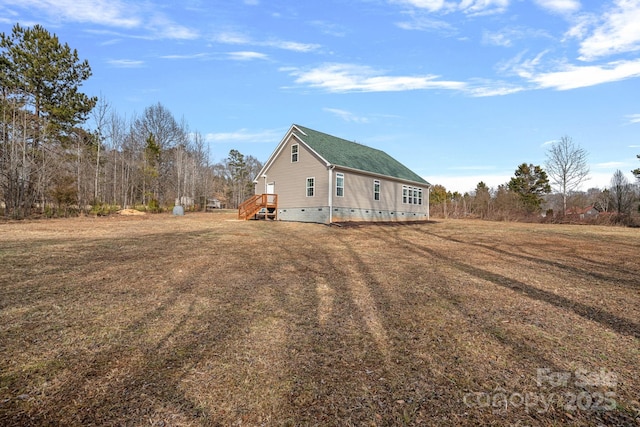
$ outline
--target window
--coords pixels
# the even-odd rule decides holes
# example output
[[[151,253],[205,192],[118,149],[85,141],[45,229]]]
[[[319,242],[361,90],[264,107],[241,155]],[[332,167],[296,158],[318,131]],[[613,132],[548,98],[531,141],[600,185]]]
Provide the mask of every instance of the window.
[[[380,199],[380,181],[378,180],[374,180],[374,200],[379,201]]]
[[[402,204],[410,204],[423,205],[423,188],[404,186],[402,188]]]
[[[311,177],[306,179],[306,196],[308,197],[312,197],[314,196],[315,184],[315,177]]]
[[[298,162],[298,155],[299,145],[297,144],[295,144],[291,146],[291,163]]]
[[[344,195],[344,174],[342,173],[337,173],[336,176],[336,196],[341,197],[345,196]]]

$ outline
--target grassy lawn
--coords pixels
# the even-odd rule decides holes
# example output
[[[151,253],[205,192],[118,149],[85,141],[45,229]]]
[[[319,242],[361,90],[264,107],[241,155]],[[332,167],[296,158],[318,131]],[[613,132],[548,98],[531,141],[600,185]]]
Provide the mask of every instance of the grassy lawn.
[[[451,220],[407,225],[332,226],[266,221],[235,222],[233,213],[187,214],[183,216],[155,215],[0,223],[0,425],[268,425],[453,425],[640,425],[640,229]]]

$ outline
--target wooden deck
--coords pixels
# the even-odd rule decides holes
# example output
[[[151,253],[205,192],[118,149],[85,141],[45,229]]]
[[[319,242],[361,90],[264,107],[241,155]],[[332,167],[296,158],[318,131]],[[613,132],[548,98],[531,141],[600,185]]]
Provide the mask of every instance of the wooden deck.
[[[277,219],[277,204],[278,198],[277,194],[256,194],[243,202],[238,209],[238,218],[242,220],[247,220],[253,218],[257,218],[262,215],[266,219]],[[264,214],[260,213],[264,208]]]

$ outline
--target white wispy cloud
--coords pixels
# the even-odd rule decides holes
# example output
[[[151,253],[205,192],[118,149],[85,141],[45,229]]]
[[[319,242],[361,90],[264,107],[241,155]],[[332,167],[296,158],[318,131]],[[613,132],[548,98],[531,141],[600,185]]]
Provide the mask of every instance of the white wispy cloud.
[[[487,30],[483,31],[482,42],[487,45],[493,45],[505,47],[509,47],[514,46],[515,42],[523,39],[530,43],[533,38],[545,38],[549,39],[552,37],[545,31],[522,27],[508,27],[497,31],[489,31]]]
[[[279,40],[275,39],[262,42],[258,42],[257,45],[271,47],[286,50],[300,52],[309,52],[317,50],[321,47],[321,45],[312,43],[303,43],[288,41]]]
[[[401,4],[427,10],[433,12],[440,11],[446,7],[447,3],[443,0],[392,0],[391,3]]]
[[[358,123],[368,123],[369,119],[365,117],[358,116],[351,112],[345,110],[333,108],[323,108],[324,111],[331,113],[337,116],[343,120],[347,122]]]
[[[210,133],[205,135],[205,139],[207,142],[218,143],[241,142],[252,143],[273,143],[280,140],[284,131],[281,129],[274,129],[258,131],[251,131],[248,129],[245,128],[230,132]]]
[[[443,20],[439,20],[421,16],[412,16],[409,20],[397,22],[395,25],[400,28],[405,30],[428,31],[437,31],[437,32],[453,34],[457,33],[457,29],[449,23]]]
[[[255,40],[245,34],[233,31],[217,33],[213,38],[214,42],[225,44],[241,45],[258,46],[275,48],[285,50],[300,52],[304,53],[314,51],[319,49],[322,45],[310,43],[302,43],[277,39],[261,40]]]
[[[116,60],[111,60],[107,61],[108,63],[109,64],[115,67],[120,68],[138,68],[143,67],[145,63],[141,60],[119,59],[114,59]]]
[[[144,26],[156,36],[155,38],[183,40],[190,40],[197,39],[199,35],[198,31],[192,29],[174,22],[165,16],[160,14],[153,14]]]
[[[297,84],[323,89],[331,93],[352,92],[386,92],[433,89],[461,90],[466,87],[465,83],[454,81],[439,80],[439,76],[434,75],[414,76],[390,76],[381,71],[376,70],[370,67],[350,64],[325,64],[315,68],[306,70],[294,68],[282,69],[294,77]]]
[[[562,41],[564,42],[568,39],[574,38],[581,41],[587,37],[592,28],[597,25],[599,19],[596,15],[589,13],[581,13],[583,14],[578,14],[572,17],[571,21],[572,23],[571,27],[567,30]]]
[[[580,1],[576,0],[534,0],[535,3],[542,8],[553,13],[559,13],[564,14],[577,12],[581,7]]]
[[[457,91],[472,97],[486,97],[507,95],[527,90],[523,86],[507,82],[473,78],[467,82],[459,81],[445,80],[436,75],[421,75],[399,76],[389,75],[385,72],[368,66],[349,64],[326,64],[310,69],[290,68],[281,68],[280,70],[288,73],[295,78],[295,84],[325,90],[331,93],[360,92],[394,92],[424,90],[442,90]]]
[[[499,46],[506,47],[511,47],[513,44],[513,35],[505,32],[494,32],[484,31],[483,33],[482,40],[483,44]]]
[[[581,60],[589,61],[594,59],[619,53],[632,52],[640,50],[640,1],[634,0],[616,0],[614,7],[603,15],[600,23],[595,29],[592,34],[585,38],[581,43],[579,51]]]
[[[479,79],[472,79],[462,90],[469,95],[475,97],[480,97],[503,96],[520,92],[526,90],[526,88],[520,85],[498,81],[486,81]]]
[[[198,32],[175,22],[167,16],[153,9],[152,5],[140,2],[113,0],[22,0],[15,5],[24,9],[38,9],[48,15],[52,21],[59,21],[88,23],[122,29],[143,31],[146,35],[136,34],[121,34],[122,36],[152,39],[177,39],[182,40],[199,38]]]
[[[540,88],[551,88],[559,90],[567,90],[597,85],[636,77],[640,77],[640,59],[629,61],[617,61],[602,65],[582,66],[578,66],[570,64],[566,64],[554,71],[534,73],[527,71],[521,72],[521,76],[536,84]]]
[[[475,16],[499,13],[503,13],[509,6],[510,0],[462,0],[457,2],[453,1],[437,0],[390,0],[391,3],[399,4],[432,12],[447,13],[458,11],[467,14]]]
[[[213,41],[218,43],[225,44],[251,44],[252,40],[245,34],[233,31],[226,31],[217,34],[213,37]]]
[[[633,124],[638,123],[640,123],[640,113],[638,114],[631,114],[626,116],[626,119],[627,117],[629,123]]]
[[[128,5],[118,0],[96,0],[92,1],[72,0],[21,0],[19,6],[23,8],[34,8],[39,9],[53,16],[69,21],[94,23],[103,25],[128,28],[132,28],[141,25],[141,19],[134,13],[132,13],[133,5]]]
[[[268,56],[262,53],[250,51],[239,51],[235,52],[229,52],[228,55],[231,59],[240,61],[261,60],[267,60]]]
[[[159,58],[165,59],[176,60],[202,59],[207,58],[211,56],[207,53],[195,53],[193,54],[184,54],[164,55]]]
[[[424,31],[437,32],[444,35],[453,35],[458,33],[458,30],[450,23],[442,19],[433,18],[429,13],[421,10],[413,9],[402,11],[402,14],[408,18],[404,21],[396,22],[395,25],[401,29],[413,31]]]
[[[510,3],[510,0],[462,0],[459,4],[458,9],[467,14],[476,16],[481,15],[485,15],[503,13],[506,11]]]
[[[542,65],[544,56],[549,52],[545,50],[537,54],[533,58],[526,57],[527,51],[523,51],[519,53],[512,58],[496,64],[496,70],[503,74],[513,74],[525,79],[531,78]]]

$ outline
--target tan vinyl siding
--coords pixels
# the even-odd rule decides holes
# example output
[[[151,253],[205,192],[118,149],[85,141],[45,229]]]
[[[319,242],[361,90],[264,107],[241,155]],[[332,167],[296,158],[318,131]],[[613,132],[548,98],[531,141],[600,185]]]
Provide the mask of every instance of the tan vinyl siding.
[[[326,206],[328,198],[328,169],[305,145],[298,142],[292,135],[286,142],[269,167],[264,173],[267,177],[259,177],[256,189],[257,194],[264,193],[267,183],[275,183],[275,191],[278,196],[278,205],[279,209],[295,208],[300,207]],[[311,197],[306,197],[306,182],[309,177],[315,178],[315,195]],[[298,144],[298,162],[291,163],[291,148],[293,144]]]
[[[333,197],[333,203],[334,207],[341,208],[360,208],[385,211],[418,212],[426,212],[427,208],[424,199],[427,194],[427,187],[417,184],[411,184],[411,187],[423,188],[423,205],[405,204],[402,203],[402,191],[403,185],[410,185],[407,183],[383,178],[365,174],[343,171],[336,168],[336,172],[343,172],[345,176],[344,183],[344,197]],[[374,180],[380,181],[380,201],[374,200]],[[335,192],[335,173],[333,187]]]

